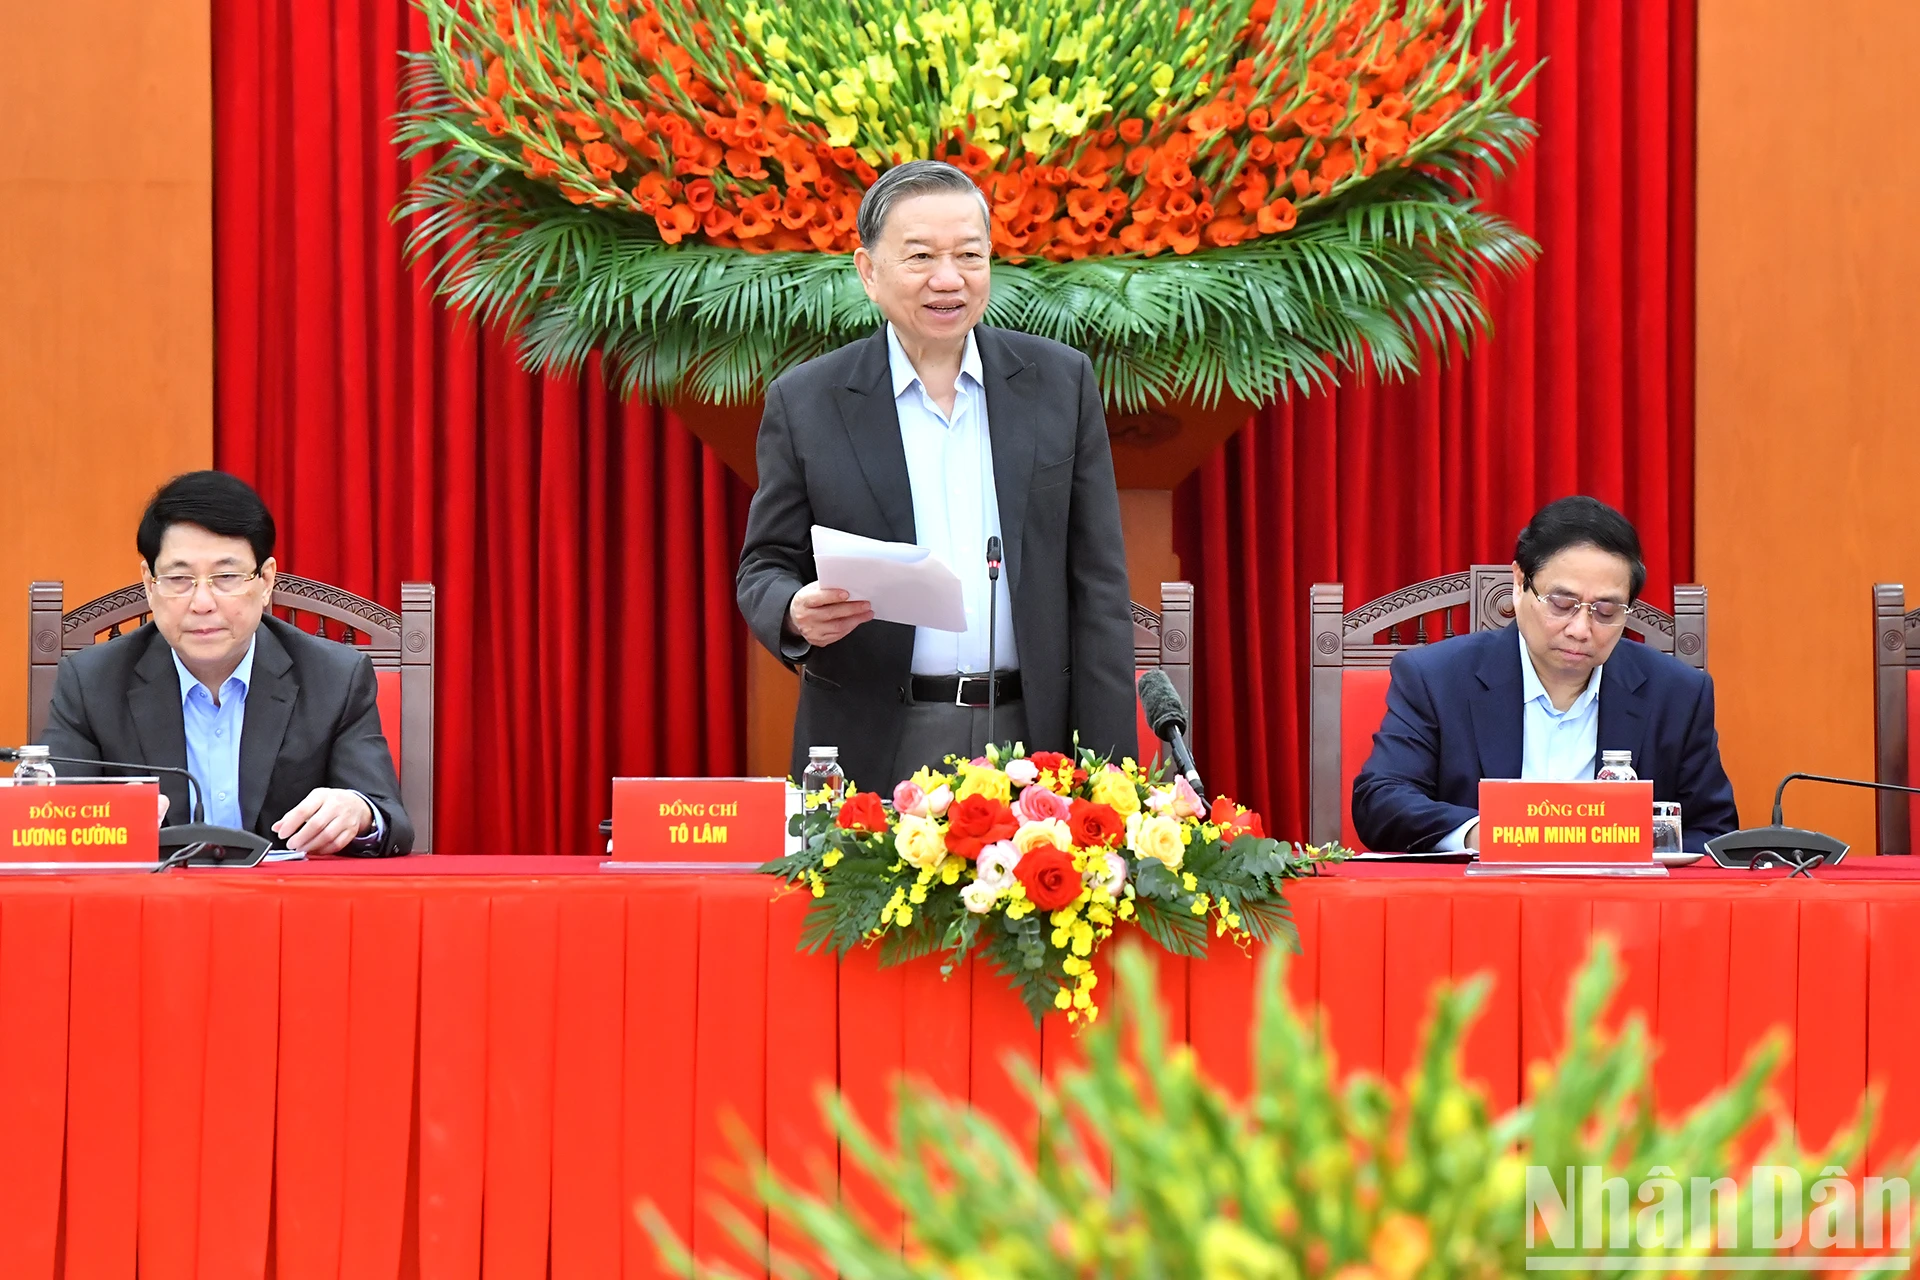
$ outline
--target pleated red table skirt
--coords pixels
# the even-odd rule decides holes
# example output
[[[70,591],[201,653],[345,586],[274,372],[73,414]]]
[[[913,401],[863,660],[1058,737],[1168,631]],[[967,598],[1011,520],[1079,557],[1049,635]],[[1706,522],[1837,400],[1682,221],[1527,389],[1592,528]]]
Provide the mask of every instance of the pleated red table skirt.
[[[980,967],[943,981],[933,961],[881,972],[865,954],[843,963],[794,951],[806,900],[758,877],[663,878],[610,874],[553,859],[446,859],[263,871],[0,880],[0,1277],[134,1277],[521,1278],[655,1275],[652,1248],[632,1210],[648,1198],[699,1247],[727,1251],[727,1236],[705,1207],[733,1190],[723,1175],[738,1131],[792,1173],[839,1176],[814,1097],[836,1080],[864,1116],[877,1119],[897,1073],[913,1072],[1030,1134],[1033,1122],[1003,1064],[1013,1054],[1051,1073],[1076,1056],[1072,1029],[1056,1018],[1037,1031],[1000,976]],[[1289,974],[1295,994],[1321,1002],[1343,1066],[1400,1072],[1409,1064],[1433,982],[1488,970],[1498,981],[1469,1045],[1470,1067],[1500,1106],[1518,1100],[1524,1065],[1558,1050],[1567,979],[1601,929],[1619,939],[1627,977],[1618,1008],[1643,1010],[1664,1046],[1654,1068],[1665,1108],[1687,1105],[1727,1078],[1771,1025],[1795,1031],[1799,1050],[1778,1084],[1810,1143],[1826,1139],[1873,1078],[1888,1086],[1873,1162],[1920,1140],[1920,1034],[1910,996],[1920,967],[1920,879],[1889,861],[1797,880],[1686,872],[1660,883],[1483,881],[1444,872],[1349,868],[1293,890],[1304,950]],[[1223,1083],[1245,1087],[1255,961],[1220,945],[1206,962],[1160,964],[1162,1000],[1173,1025]],[[843,1189],[891,1225],[882,1197],[848,1170]]]

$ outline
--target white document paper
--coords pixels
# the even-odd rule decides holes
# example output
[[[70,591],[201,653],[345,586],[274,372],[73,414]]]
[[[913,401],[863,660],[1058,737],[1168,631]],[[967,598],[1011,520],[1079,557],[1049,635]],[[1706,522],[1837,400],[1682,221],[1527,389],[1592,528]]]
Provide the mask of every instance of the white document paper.
[[[954,571],[926,548],[910,544],[887,542],[814,525],[811,532],[818,579],[822,585],[848,591],[850,599],[871,602],[877,620],[961,633],[967,629],[962,586]]]

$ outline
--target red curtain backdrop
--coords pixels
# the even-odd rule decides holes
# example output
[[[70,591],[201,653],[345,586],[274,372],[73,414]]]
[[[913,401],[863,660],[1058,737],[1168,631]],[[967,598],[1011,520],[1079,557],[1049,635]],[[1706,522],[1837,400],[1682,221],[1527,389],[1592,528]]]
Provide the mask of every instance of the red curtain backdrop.
[[[1263,413],[1175,495],[1176,548],[1198,594],[1197,723],[1200,757],[1208,781],[1272,816],[1277,834],[1305,832],[1308,724],[1308,591],[1313,582],[1343,581],[1349,610],[1394,588],[1481,562],[1506,562],[1527,516],[1550,499],[1582,491],[1619,506],[1639,527],[1650,572],[1648,599],[1663,606],[1692,572],[1693,121],[1695,0],[1513,0],[1522,64],[1547,63],[1519,106],[1541,126],[1538,143],[1490,201],[1544,246],[1536,268],[1493,292],[1495,331],[1472,355],[1436,362],[1421,379],[1401,385],[1360,384]]]
[[[497,340],[444,313],[402,257],[403,231],[388,218],[411,174],[390,142],[402,71],[399,50],[424,46],[424,22],[405,0],[214,0],[217,393],[216,464],[255,482],[279,520],[281,566],[397,606],[400,581],[436,583],[437,851],[595,853],[613,774],[737,774],[744,764],[744,628],[733,605],[733,572],[749,495],[744,486],[669,414],[618,402],[592,368],[577,381],[529,377]]]
[[[527,378],[500,346],[434,307],[387,217],[408,175],[389,142],[404,49],[420,44],[420,20],[403,0],[214,0],[218,463],[256,481],[281,520],[283,565],[395,604],[400,580],[429,579],[439,585],[439,847],[591,853],[612,773],[735,773],[743,764],[744,633],[732,605],[732,573],[747,493],[670,415],[618,404],[591,372],[577,383]],[[1692,572],[1693,0],[1513,0],[1525,61],[1548,60],[1520,107],[1541,124],[1541,141],[1492,199],[1545,247],[1536,269],[1495,291],[1493,338],[1404,386],[1363,385],[1265,412],[1176,495],[1176,546],[1200,597],[1199,733],[1208,780],[1268,812],[1278,832],[1299,832],[1305,817],[1307,590],[1314,581],[1344,580],[1351,606],[1404,583],[1510,554],[1514,534],[1540,503],[1576,491],[1620,504],[1645,539],[1655,603]]]

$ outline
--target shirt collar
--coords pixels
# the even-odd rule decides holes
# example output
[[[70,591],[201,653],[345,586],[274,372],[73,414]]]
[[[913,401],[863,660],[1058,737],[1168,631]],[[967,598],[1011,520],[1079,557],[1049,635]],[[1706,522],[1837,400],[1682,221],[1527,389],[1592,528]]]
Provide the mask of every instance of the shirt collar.
[[[913,385],[921,380],[898,338],[893,325],[889,321],[886,326],[889,361],[893,394],[896,399]],[[976,386],[984,386],[984,372],[974,332],[970,329],[966,337],[960,373],[963,378],[971,378]]]
[[[1570,715],[1583,712],[1598,696],[1604,671],[1604,664],[1595,668],[1586,687],[1565,712],[1558,711],[1553,705],[1527,650],[1524,636],[1520,636],[1520,663],[1523,685],[1523,705],[1539,699],[1551,715]],[[1519,628],[1516,622],[1514,629],[1518,634]]]
[[[239,665],[222,685],[222,692],[237,681],[243,696],[251,684],[251,670],[257,644],[257,635],[250,640],[248,648]],[[200,682],[187,669],[176,651],[169,649],[181,684],[181,697],[183,706]]]

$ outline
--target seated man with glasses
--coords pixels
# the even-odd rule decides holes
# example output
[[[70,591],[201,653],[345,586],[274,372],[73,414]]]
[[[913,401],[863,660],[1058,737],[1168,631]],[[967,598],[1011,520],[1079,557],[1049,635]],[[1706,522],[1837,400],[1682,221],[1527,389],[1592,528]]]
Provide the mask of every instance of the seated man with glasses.
[[[317,638],[270,615],[276,525],[259,496],[241,480],[217,471],[177,476],[153,495],[136,533],[152,624],[65,658],[58,672],[44,742],[54,756],[138,762],[187,768],[201,784],[206,822],[253,831],[306,854],[396,855],[411,851],[413,835],[376,707],[374,673],[368,659],[350,646]],[[167,817],[183,822],[191,818],[184,782],[163,778]]]
[[[1564,781],[1592,780],[1602,751],[1631,750],[1637,776],[1653,783],[1655,799],[1681,803],[1685,848],[1699,852],[1707,839],[1738,827],[1733,791],[1718,752],[1712,682],[1706,674],[1641,643],[1621,643],[1629,609],[1647,578],[1636,531],[1621,513],[1591,497],[1559,499],[1538,512],[1518,537],[1513,566],[1516,625],[1410,649],[1393,660],[1386,713],[1367,762],[1353,784],[1352,811],[1356,833],[1372,850],[1417,852],[1478,849],[1478,785],[1483,778]]]

